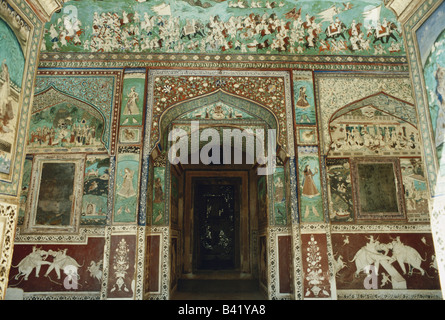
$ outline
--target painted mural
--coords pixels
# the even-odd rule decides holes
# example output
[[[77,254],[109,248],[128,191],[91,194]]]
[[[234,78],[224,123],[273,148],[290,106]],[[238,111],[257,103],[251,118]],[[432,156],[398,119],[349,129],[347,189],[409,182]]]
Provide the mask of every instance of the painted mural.
[[[321,188],[321,176],[319,160],[318,147],[306,147],[298,146],[298,168],[299,184],[298,189],[300,196],[300,218],[302,222],[320,222],[324,220],[323,215],[322,193]]]
[[[330,136],[330,147],[329,154],[334,154],[357,153],[363,155],[416,154],[420,154],[420,145],[419,134],[415,125],[416,124],[414,107],[410,105],[397,100],[385,94],[380,94],[363,99],[365,100],[349,105],[335,113],[332,117],[329,124]]]
[[[62,104],[48,108],[33,115],[31,122],[28,144],[32,148],[37,148],[60,147],[64,148],[77,147],[98,147],[102,145],[101,138],[104,128],[103,120],[95,117],[88,111],[66,103]]]
[[[354,2],[330,1],[310,1],[306,0],[273,2],[260,0],[236,1],[183,1],[167,2],[160,0],[116,3],[111,0],[104,0],[99,4],[92,1],[72,2],[66,6],[47,23],[42,51],[81,52],[139,52],[192,53],[247,53],[313,54],[400,55],[404,53],[401,29],[392,12],[384,6],[380,0]]]
[[[262,175],[263,176],[259,176],[257,183],[257,199],[258,213],[259,225],[263,225],[267,223],[267,180],[266,176]]]
[[[122,106],[120,121],[120,125],[130,126],[135,125],[142,125],[144,100],[145,78],[145,69],[141,70],[136,69],[129,72],[124,75],[123,87]]]
[[[103,225],[106,223],[108,210],[108,200],[110,171],[110,158],[106,155],[91,155],[86,158],[85,173],[82,202],[81,224],[96,225]]]
[[[200,119],[207,120],[213,119],[214,120],[222,120],[245,119],[250,119],[255,118],[243,110],[238,109],[224,103],[221,101],[216,103],[213,103],[207,106],[198,108],[198,109],[181,116],[181,119],[200,120]]]
[[[445,12],[445,4],[441,4],[435,11],[423,24],[416,32],[421,61],[423,69],[423,75],[428,103],[428,107],[436,156],[438,165],[437,180],[439,185],[435,186],[437,194],[443,194],[445,191],[445,185],[443,182],[445,178],[445,166],[443,158],[443,154],[445,138],[444,123],[445,125],[445,102],[444,98],[445,76],[445,55],[444,51],[445,45],[445,24],[442,17]]]
[[[124,235],[120,236],[111,236],[110,257],[110,275],[108,279],[108,296],[111,298],[130,298],[134,296],[134,273],[135,267],[134,262],[134,247],[135,237],[131,235]]]
[[[117,164],[115,186],[114,211],[114,222],[135,222],[138,208],[139,178],[140,148],[138,147],[119,147],[119,152],[117,158]]]
[[[223,102],[234,110],[239,109],[252,116],[264,120],[272,128],[276,127],[278,122],[280,131],[277,132],[278,142],[284,149],[291,148],[288,144],[288,138],[287,115],[291,116],[287,107],[286,81],[280,76],[261,76],[263,74],[243,76],[238,72],[216,73],[203,71],[202,75],[190,75],[173,72],[169,75],[152,75],[153,82],[149,81],[149,87],[153,94],[153,108],[151,116],[152,122],[150,137],[150,147],[153,148],[160,137],[160,130],[166,130],[162,125],[174,120],[183,113],[219,102]],[[169,112],[165,111],[173,105],[177,106]],[[271,112],[279,116],[273,117]],[[223,106],[220,111],[224,114]],[[162,123],[159,122],[162,114]]]
[[[315,99],[313,83],[312,78],[312,72],[301,71],[293,70],[293,86],[294,96],[295,116],[295,120],[297,124],[301,124],[316,125],[316,118]]]
[[[331,298],[331,288],[328,261],[326,249],[327,243],[326,235],[322,234],[302,234],[301,239],[303,248],[302,253],[303,260],[304,276],[303,280],[304,284],[304,296],[306,299],[311,298]]]
[[[274,224],[281,225],[286,225],[287,219],[286,196],[286,183],[284,169],[283,167],[277,167],[273,176],[273,208]]]
[[[51,130],[57,131],[58,123],[51,124],[51,118],[44,112],[54,112],[53,108],[58,108],[63,106],[73,114],[68,115],[66,120],[67,130],[72,128],[76,120],[76,134],[80,137],[72,143],[63,143],[73,149],[81,148],[85,150],[100,151],[105,148],[114,154],[115,134],[117,122],[113,122],[119,115],[119,109],[121,93],[121,83],[122,71],[114,70],[101,71],[91,70],[47,71],[39,70],[35,83],[35,92],[33,104],[32,118],[31,122],[35,125],[45,118],[47,123],[41,123]],[[27,147],[36,152],[43,152],[47,149],[52,150],[60,148],[60,144],[52,146],[37,143],[33,143]],[[91,135],[93,127],[96,141],[94,145],[83,143],[83,137],[86,133],[87,126]]]
[[[104,238],[89,238],[88,243],[84,245],[68,244],[61,243],[56,245],[51,244],[16,244],[9,279],[9,287],[14,288],[20,288],[27,292],[75,292],[79,291],[90,292],[94,291],[97,292],[101,290],[103,268],[102,263],[103,258],[104,242]]]
[[[353,222],[354,212],[352,194],[352,190],[349,159],[334,159],[328,158],[326,161],[328,190],[329,212],[330,221],[335,222]]]
[[[415,233],[417,234],[368,233],[358,234],[345,233],[341,234],[332,234],[332,239],[337,290],[350,289],[359,289],[376,290],[431,289],[439,289],[439,281],[433,243],[431,234]]]
[[[5,178],[9,177],[11,167],[11,163],[15,154],[15,146],[18,123],[20,117],[19,112],[19,107],[20,95],[25,63],[25,58],[21,46],[14,33],[5,21],[0,18],[0,34],[2,34],[0,41],[0,127],[0,178]]]
[[[24,161],[23,175],[22,180],[22,185],[20,193],[20,197],[19,216],[18,224],[23,224],[24,219],[25,215],[26,207],[31,179],[32,166],[33,162],[32,158],[27,157]]]
[[[402,177],[405,196],[405,203],[408,221],[416,222],[417,221],[429,221],[428,197],[429,198],[426,178],[424,173],[423,164],[421,158],[400,158],[400,164]]]
[[[165,168],[161,167],[154,167],[153,182],[154,180],[153,187],[152,210],[153,214],[152,219],[152,225],[161,225],[167,223],[165,216]]]

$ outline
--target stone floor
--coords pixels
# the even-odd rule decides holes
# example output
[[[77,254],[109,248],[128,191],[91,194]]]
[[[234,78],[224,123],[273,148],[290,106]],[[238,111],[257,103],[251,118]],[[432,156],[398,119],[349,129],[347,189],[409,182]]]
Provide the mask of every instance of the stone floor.
[[[171,298],[173,300],[265,300],[266,298],[264,294],[260,291],[258,280],[247,277],[234,274],[219,274],[220,278],[216,279],[208,274],[201,274],[197,276],[196,275],[180,279],[178,282],[177,289]]]

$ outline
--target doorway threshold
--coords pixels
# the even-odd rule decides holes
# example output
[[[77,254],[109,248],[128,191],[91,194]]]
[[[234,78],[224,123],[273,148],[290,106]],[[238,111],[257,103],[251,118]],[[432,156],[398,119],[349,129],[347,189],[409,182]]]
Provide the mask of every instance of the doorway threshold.
[[[200,270],[193,273],[185,274],[181,274],[181,279],[206,280],[250,280],[254,279],[253,275],[249,273],[246,273],[235,270]]]

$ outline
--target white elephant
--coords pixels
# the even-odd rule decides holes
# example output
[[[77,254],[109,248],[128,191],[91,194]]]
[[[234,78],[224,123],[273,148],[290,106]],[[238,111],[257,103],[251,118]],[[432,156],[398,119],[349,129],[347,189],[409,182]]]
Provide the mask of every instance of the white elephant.
[[[392,255],[394,259],[398,262],[404,274],[406,273],[405,263],[409,265],[409,275],[412,275],[414,269],[418,269],[423,276],[425,273],[424,269],[421,267],[421,263],[427,259],[423,259],[418,252],[413,248],[404,244],[397,240],[393,240],[391,244],[392,250]]]
[[[50,265],[51,263],[45,260],[49,253],[39,248],[38,249],[34,246],[32,252],[21,260],[17,266],[12,266],[18,268],[19,272],[15,277],[15,279],[19,279],[20,276],[24,276],[24,280],[28,280],[28,278],[34,268],[36,269],[35,274],[36,277],[40,277],[39,276],[40,269],[42,265]]]
[[[379,252],[378,252],[376,248],[380,248],[380,244],[376,241],[370,241],[370,242],[358,250],[351,262],[355,262],[357,270],[356,269],[355,276],[357,277],[361,271],[367,272],[370,265],[374,264],[376,274],[378,275],[379,266],[381,261],[385,260],[390,263],[394,260],[393,258]]]
[[[52,250],[49,250],[48,254],[52,255],[54,257],[53,261],[50,265],[44,276],[47,277],[49,274],[53,269],[55,270],[57,275],[57,279],[60,279],[61,275],[59,270],[64,270],[69,266],[73,266],[77,268],[82,267],[82,265],[79,265],[75,259],[71,257],[66,255],[67,248],[63,250],[58,250],[57,252]]]

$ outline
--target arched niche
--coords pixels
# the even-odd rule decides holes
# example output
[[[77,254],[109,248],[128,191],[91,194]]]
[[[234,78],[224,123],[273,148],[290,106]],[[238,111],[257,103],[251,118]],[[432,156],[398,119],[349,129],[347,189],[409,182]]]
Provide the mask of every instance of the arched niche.
[[[203,119],[205,126],[223,126],[228,126],[241,128],[245,128],[251,122],[264,122],[265,130],[272,129],[279,133],[279,123],[275,114],[264,106],[245,98],[228,93],[221,89],[217,91],[176,104],[172,105],[161,114],[159,124],[159,139],[154,145],[164,152],[168,146],[168,135],[171,124],[182,116],[195,110],[220,102],[235,109],[240,110],[251,117],[246,121],[243,119],[237,119],[236,117],[224,119]],[[277,134],[276,141],[278,146],[279,138]]]
[[[383,92],[380,92],[349,104],[335,112],[331,117],[329,121],[329,131],[330,143],[328,156],[341,156],[358,154],[363,155],[398,155],[403,153],[416,156],[420,155],[419,136],[417,126],[417,122],[416,111],[414,105],[405,101],[398,99]]]
[[[108,149],[109,139],[107,132],[109,131],[109,126],[104,115],[96,108],[90,104],[70,96],[52,86],[35,95],[30,126],[29,140],[28,143],[31,150],[36,147],[33,143],[33,135],[35,131],[32,125],[39,124],[39,114],[46,112],[50,109],[60,113],[60,110],[65,108],[65,113],[59,115],[64,119],[59,119],[57,124],[52,123],[53,127],[57,125],[65,126],[65,129],[69,131],[71,136],[74,134],[73,130],[80,130],[87,127],[93,130],[94,136],[97,141],[91,144],[80,141],[75,142],[71,141],[66,141],[64,147],[73,148],[91,148],[97,150]],[[55,145],[51,145],[46,142],[45,149],[50,148]],[[79,110],[76,114],[72,114],[75,110]],[[57,115],[53,115],[54,119],[58,119]],[[78,117],[75,120],[73,115]]]

